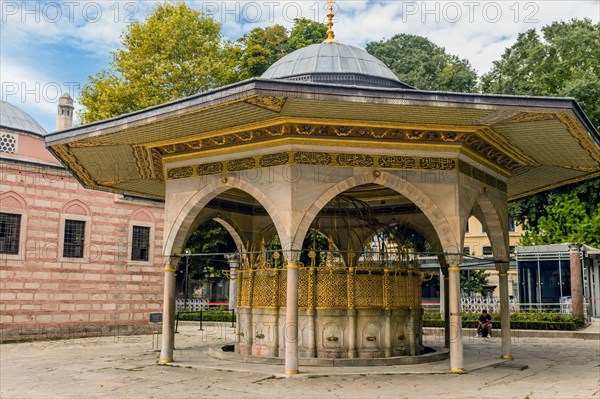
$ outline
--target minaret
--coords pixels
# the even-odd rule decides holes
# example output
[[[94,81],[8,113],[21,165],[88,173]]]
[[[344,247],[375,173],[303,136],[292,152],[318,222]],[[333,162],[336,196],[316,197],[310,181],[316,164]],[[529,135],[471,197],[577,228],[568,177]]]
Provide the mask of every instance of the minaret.
[[[73,104],[73,100],[68,93],[64,93],[60,98],[58,103],[57,112],[57,118],[56,127],[57,131],[70,128],[73,124],[73,112],[74,108]]]

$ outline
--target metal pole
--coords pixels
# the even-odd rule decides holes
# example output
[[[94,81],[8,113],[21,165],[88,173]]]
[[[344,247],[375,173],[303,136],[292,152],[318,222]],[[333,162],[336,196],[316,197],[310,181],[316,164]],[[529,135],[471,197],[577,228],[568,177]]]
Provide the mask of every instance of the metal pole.
[[[189,269],[189,256],[186,256],[186,260],[185,279],[185,296],[184,307],[187,312],[188,309],[189,287],[189,273],[188,275]],[[186,250],[186,253],[190,251]]]
[[[200,327],[198,331],[203,331],[203,325],[202,327],[203,317],[203,309],[201,306],[200,311]]]
[[[232,308],[231,311],[231,328],[234,328],[235,326],[235,308]]]

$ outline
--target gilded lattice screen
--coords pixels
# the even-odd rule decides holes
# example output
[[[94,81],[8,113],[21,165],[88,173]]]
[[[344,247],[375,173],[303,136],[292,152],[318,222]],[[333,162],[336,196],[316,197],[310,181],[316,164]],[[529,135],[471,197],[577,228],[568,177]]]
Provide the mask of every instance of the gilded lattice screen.
[[[310,265],[299,265],[298,290],[300,308],[331,309],[385,309],[416,308],[421,306],[421,287],[423,276],[416,260],[400,259],[382,259],[378,257],[362,256],[354,263],[355,254],[347,255],[348,266],[342,256],[328,252],[320,254],[321,261],[317,262],[318,255],[312,250],[309,255]],[[286,306],[286,287],[287,275],[285,262],[277,252],[272,256],[262,255],[243,261],[238,276],[238,306],[249,308],[277,308]]]

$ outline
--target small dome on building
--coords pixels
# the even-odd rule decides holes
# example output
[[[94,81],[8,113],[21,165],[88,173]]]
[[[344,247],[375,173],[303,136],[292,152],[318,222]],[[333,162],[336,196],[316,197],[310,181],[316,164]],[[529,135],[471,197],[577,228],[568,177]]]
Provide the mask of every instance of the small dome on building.
[[[31,116],[19,108],[5,101],[0,101],[0,127],[12,130],[14,130],[41,135],[47,135],[45,129]]]
[[[269,79],[279,79],[348,85],[399,88],[413,88],[399,81],[395,74],[381,61],[360,48],[335,42],[336,43],[325,43],[314,44],[297,50],[285,56],[269,67],[261,77]]]

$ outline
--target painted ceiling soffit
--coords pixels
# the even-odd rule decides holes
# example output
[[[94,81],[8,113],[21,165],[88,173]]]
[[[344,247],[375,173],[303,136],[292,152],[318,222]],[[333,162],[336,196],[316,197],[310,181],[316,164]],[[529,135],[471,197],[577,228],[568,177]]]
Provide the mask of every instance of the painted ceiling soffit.
[[[578,123],[577,119],[574,115],[562,113],[556,115],[557,119],[562,123],[569,132],[590,155],[592,159],[600,163],[600,152],[599,143],[596,143],[585,129]]]
[[[533,190],[522,192],[516,195],[509,195],[508,200],[511,201],[518,199],[523,198],[545,191],[554,189],[560,187],[584,181],[593,179],[600,178],[600,171],[596,171],[589,174],[584,175],[573,178],[553,184],[544,186]]]

